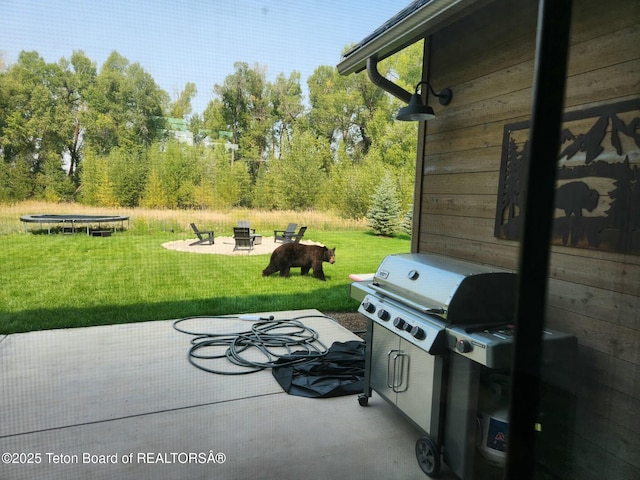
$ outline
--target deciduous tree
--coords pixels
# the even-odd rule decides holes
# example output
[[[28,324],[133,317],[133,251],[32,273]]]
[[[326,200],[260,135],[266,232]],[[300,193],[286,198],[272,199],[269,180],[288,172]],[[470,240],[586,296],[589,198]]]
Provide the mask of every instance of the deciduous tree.
[[[176,99],[169,105],[169,116],[176,118],[183,118],[191,114],[192,110],[191,102],[197,93],[197,89],[195,83],[187,82],[183,90],[178,94]]]
[[[163,116],[168,106],[169,100],[168,94],[158,86],[150,75],[137,63],[130,64],[127,59],[114,51],[104,63],[88,95],[89,112],[86,131],[87,140],[98,153],[107,153],[113,148],[120,146],[127,147],[148,146],[156,139],[160,130],[164,128]]]
[[[267,84],[267,93],[271,110],[272,124],[270,144],[271,144],[271,155],[278,156],[281,150],[283,140],[291,142],[293,130],[304,113],[303,99],[299,72],[293,71],[288,78],[282,73],[277,76],[275,82]]]
[[[238,158],[246,162],[254,177],[259,164],[265,155],[268,135],[267,134],[271,127],[267,99],[265,95],[265,68],[257,64],[252,68],[245,62],[236,62],[234,66],[235,72],[225,78],[223,85],[214,85],[214,92],[220,97],[220,111],[227,127],[233,134],[233,143],[239,145]]]

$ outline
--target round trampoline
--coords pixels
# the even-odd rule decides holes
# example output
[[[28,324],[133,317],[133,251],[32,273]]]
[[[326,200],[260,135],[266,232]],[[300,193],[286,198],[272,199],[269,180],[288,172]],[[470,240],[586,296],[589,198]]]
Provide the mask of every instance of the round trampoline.
[[[76,227],[81,225],[85,228],[88,235],[99,233],[97,236],[105,236],[102,228],[102,224],[107,224],[114,223],[113,230],[117,230],[117,224],[119,221],[121,230],[124,230],[124,222],[129,220],[129,216],[109,215],[91,215],[69,214],[38,214],[34,215],[24,215],[19,218],[25,225],[25,232],[27,232],[27,224],[37,223],[38,224],[47,224],[48,233],[51,233],[51,229],[52,225],[61,225],[62,233],[75,233]]]

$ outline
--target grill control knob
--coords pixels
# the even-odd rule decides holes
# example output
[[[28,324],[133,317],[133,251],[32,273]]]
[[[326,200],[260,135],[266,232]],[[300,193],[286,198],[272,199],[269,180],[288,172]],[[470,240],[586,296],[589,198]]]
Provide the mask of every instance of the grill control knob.
[[[366,312],[371,313],[375,312],[376,308],[374,304],[368,301],[365,301],[362,305],[363,308]]]
[[[418,326],[414,326],[411,330],[410,332],[413,337],[419,340],[422,340],[426,338],[426,334],[424,330]]]
[[[393,325],[397,328],[403,330],[406,324],[406,322],[400,317],[396,317],[393,322]]]
[[[456,346],[456,350],[461,353],[467,353],[472,351],[473,347],[471,343],[467,340],[462,339],[457,342]]]
[[[390,317],[390,313],[383,309],[380,309],[377,314],[380,319],[384,321],[388,321]]]

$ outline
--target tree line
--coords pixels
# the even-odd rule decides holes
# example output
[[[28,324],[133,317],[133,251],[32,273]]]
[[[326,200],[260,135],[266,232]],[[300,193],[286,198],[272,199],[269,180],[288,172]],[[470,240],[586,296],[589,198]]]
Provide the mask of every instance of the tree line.
[[[415,162],[416,124],[394,121],[400,102],[372,84],[364,72],[341,77],[334,66],[319,66],[307,80],[309,96],[304,102],[299,72],[277,75],[274,81],[267,81],[265,66],[237,62],[222,84],[213,85],[213,98],[202,113],[192,112],[191,100],[197,93],[196,85],[189,83],[172,99],[138,63],[132,63],[114,50],[100,68],[82,51],[74,51],[71,56],[49,64],[36,52],[21,51],[15,64],[0,67],[0,203],[40,198],[49,201],[73,201],[102,206],[223,209],[238,206],[272,209],[327,209],[349,218],[362,218],[371,207],[372,193],[384,183],[406,212],[412,200]],[[379,70],[410,91],[420,78],[421,50],[418,44],[380,63]],[[180,142],[168,120],[172,118],[184,119],[192,142]]]

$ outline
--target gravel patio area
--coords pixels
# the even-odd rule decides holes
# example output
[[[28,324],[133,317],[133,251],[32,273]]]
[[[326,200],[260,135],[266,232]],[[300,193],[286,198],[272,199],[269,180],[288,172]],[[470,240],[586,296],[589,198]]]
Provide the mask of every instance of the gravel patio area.
[[[167,249],[185,252],[204,254],[235,255],[267,255],[272,253],[278,246],[283,245],[283,243],[274,241],[274,237],[262,237],[261,244],[255,244],[253,250],[234,250],[235,245],[235,241],[233,237],[215,237],[213,245],[204,244],[196,245],[189,245],[198,239],[179,240],[165,243],[162,246]],[[299,243],[310,245],[323,245],[309,240],[303,240]]]

